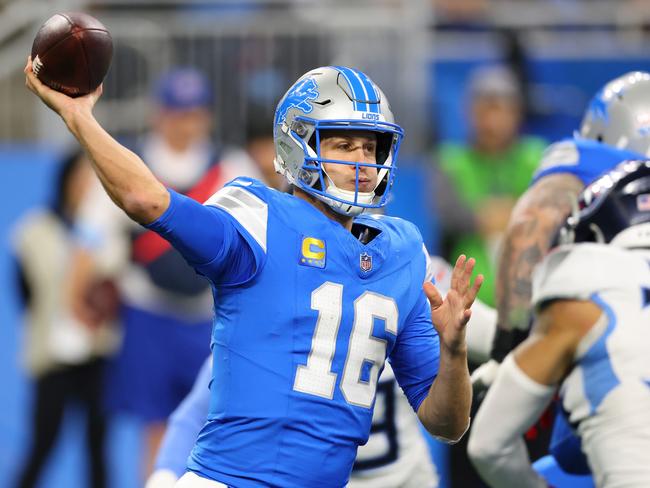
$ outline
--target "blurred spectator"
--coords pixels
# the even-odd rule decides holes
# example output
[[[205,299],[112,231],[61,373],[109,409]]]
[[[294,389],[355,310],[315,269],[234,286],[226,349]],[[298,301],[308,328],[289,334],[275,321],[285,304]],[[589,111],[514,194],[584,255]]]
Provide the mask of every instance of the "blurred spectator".
[[[225,152],[221,164],[224,183],[239,176],[247,176],[261,180],[270,187],[282,191],[288,190],[286,179],[275,171],[274,163],[275,153],[275,148],[272,129],[273,125],[273,114],[264,114],[264,110],[252,107],[246,120],[245,144],[243,148],[231,148]]]
[[[520,132],[522,121],[522,95],[515,77],[511,71],[499,66],[491,66],[478,69],[472,75],[469,85],[469,115],[472,132],[470,142],[466,145],[447,143],[441,144],[438,159],[441,169],[449,179],[463,204],[474,213],[473,233],[450,236],[448,257],[464,253],[476,257],[478,272],[485,274],[486,279],[479,295],[482,300],[490,305],[494,305],[494,269],[498,245],[517,197],[526,189],[545,147],[545,142],[538,138],[521,136]]]
[[[197,275],[167,241],[132,222],[111,202],[99,187],[83,205],[79,226],[87,248],[104,261],[117,261],[121,264],[118,283],[123,301],[121,316],[124,333],[123,344],[115,359],[108,366],[107,403],[110,410],[130,414],[141,420],[146,426],[146,443],[143,476],[148,472],[164,430],[167,417],[189,391],[204,358],[209,352],[212,317],[212,292],[208,281]],[[224,183],[219,162],[221,153],[209,139],[213,123],[212,89],[203,74],[193,69],[184,68],[171,70],[160,78],[153,93],[155,108],[152,130],[136,150],[164,184],[199,201],[205,201]],[[84,267],[82,255],[76,262],[77,269]]]
[[[35,487],[58,436],[66,409],[73,403],[79,403],[86,414],[86,438],[90,465],[88,485],[97,488],[106,486],[106,473],[104,455],[105,418],[101,403],[104,358],[114,350],[116,344],[114,331],[109,322],[117,308],[116,296],[110,285],[97,281],[84,290],[88,323],[82,323],[70,309],[69,271],[76,247],[73,222],[80,203],[95,178],[83,153],[75,153],[67,158],[61,165],[52,205],[28,216],[21,223],[15,235],[15,248],[19,269],[20,284],[26,309],[25,360],[28,371],[35,379],[31,448],[17,485],[22,488]],[[104,303],[102,310],[93,306]]]
[[[435,23],[437,27],[468,28],[478,26],[485,26],[487,15],[489,11],[489,4],[488,0],[431,0],[435,16]]]

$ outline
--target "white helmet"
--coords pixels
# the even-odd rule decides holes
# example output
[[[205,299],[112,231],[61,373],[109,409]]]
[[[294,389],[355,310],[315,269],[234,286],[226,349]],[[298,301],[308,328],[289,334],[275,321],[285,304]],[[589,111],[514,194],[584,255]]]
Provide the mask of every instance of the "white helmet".
[[[378,208],[386,205],[393,180],[399,146],[403,136],[403,129],[395,123],[388,101],[383,93],[366,74],[354,69],[338,66],[317,68],[303,75],[287,92],[277,106],[274,123],[274,137],[276,153],[275,170],[284,175],[290,183],[329,205],[333,210],[344,215],[356,216],[368,208]],[[371,131],[377,135],[376,164],[325,159],[320,156],[321,130],[342,130]],[[356,169],[356,184],[354,190],[345,190],[337,187],[323,168],[323,163],[353,165]],[[372,192],[359,192],[359,167],[377,167],[378,174],[377,185]]]

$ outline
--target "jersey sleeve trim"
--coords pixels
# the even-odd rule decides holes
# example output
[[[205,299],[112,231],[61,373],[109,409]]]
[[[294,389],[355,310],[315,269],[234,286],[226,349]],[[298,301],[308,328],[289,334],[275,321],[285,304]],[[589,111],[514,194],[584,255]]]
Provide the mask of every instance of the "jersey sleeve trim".
[[[425,244],[423,242],[422,246],[422,250],[424,254],[425,258],[425,282],[430,282],[434,284],[436,283],[435,276],[435,271],[433,263]]]
[[[217,207],[225,211],[233,217],[241,226],[257,243],[266,254],[267,244],[268,204],[258,197],[244,188],[237,186],[227,186],[215,194],[205,202],[205,205]]]

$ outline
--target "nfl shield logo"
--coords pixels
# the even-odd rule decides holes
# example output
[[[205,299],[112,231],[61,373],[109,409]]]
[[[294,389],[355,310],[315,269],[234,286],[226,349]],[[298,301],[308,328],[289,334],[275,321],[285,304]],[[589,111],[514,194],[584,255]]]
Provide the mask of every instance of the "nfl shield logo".
[[[365,272],[369,272],[372,268],[372,256],[365,252],[360,255],[360,266],[361,270]]]

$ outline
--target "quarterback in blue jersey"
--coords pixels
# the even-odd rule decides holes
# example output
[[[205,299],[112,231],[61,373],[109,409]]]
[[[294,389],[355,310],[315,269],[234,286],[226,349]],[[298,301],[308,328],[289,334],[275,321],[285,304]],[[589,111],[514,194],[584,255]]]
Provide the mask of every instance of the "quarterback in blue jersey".
[[[109,195],[131,218],[166,237],[196,270],[210,281],[218,298],[212,337],[213,366],[208,421],[200,433],[186,472],[176,486],[292,487],[345,486],[359,445],[368,439],[377,379],[388,357],[400,385],[424,426],[433,434],[454,443],[468,428],[471,397],[464,329],[483,277],[471,280],[474,261],[461,256],[454,267],[450,289],[444,299],[431,283],[425,283],[426,253],[416,226],[398,218],[360,216],[365,209],[384,206],[391,188],[402,131],[395,123],[384,93],[363,73],[346,67],[324,67],[308,72],[291,87],[277,107],[274,128],[277,170],[294,186],[294,196],[277,192],[252,179],[237,178],[202,205],[162,186],[138,157],[117,143],[95,120],[91,111],[102,90],[75,100],[46,87],[34,76],[29,59],[25,69],[27,86],[64,119],[67,126],[91,156],[95,170]]]
[[[359,448],[347,488],[435,488],[439,485],[437,471],[418,421],[405,396],[399,391],[391,368],[387,364],[378,381],[377,392],[370,436],[367,443]],[[154,471],[147,481],[146,488],[171,488],[185,472],[188,457],[199,433],[205,422],[210,402],[210,391],[208,386],[212,376],[212,360],[210,356],[205,362],[190,393],[170,417],[161,446],[158,452]],[[496,311],[477,299],[472,306],[472,315],[467,328],[466,340],[469,359],[485,361],[489,354],[495,327]],[[445,260],[437,256],[431,256],[427,268],[426,279],[435,282],[437,289],[444,295],[449,288],[452,268]]]

